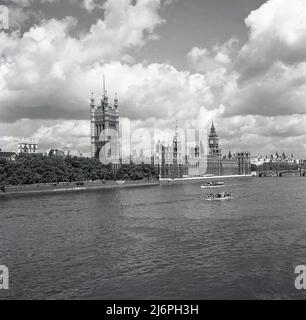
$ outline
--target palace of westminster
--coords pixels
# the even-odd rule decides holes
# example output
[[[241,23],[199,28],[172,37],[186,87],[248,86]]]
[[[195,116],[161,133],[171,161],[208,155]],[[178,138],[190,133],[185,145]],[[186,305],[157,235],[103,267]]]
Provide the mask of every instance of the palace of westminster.
[[[113,166],[118,167],[122,164],[129,163],[149,163],[157,167],[162,178],[179,178],[187,176],[220,175],[243,175],[251,173],[250,152],[239,152],[232,155],[230,151],[227,156],[222,156],[222,151],[219,145],[219,139],[213,122],[207,136],[207,151],[205,154],[204,142],[200,139],[199,130],[195,133],[196,143],[187,149],[187,143],[181,140],[176,128],[172,143],[167,145],[159,141],[154,145],[151,146],[151,156],[144,157],[141,151],[138,157],[135,150],[127,157],[123,157],[121,151],[121,143],[122,139],[120,131],[119,105],[116,93],[113,104],[109,102],[107,91],[105,89],[105,82],[103,78],[103,95],[100,103],[96,104],[94,97],[92,96],[90,103],[91,143],[91,157],[99,158],[102,163],[107,164],[111,163]]]
[[[222,151],[219,145],[219,139],[214,124],[212,123],[209,131],[204,138],[203,130],[191,130],[192,134],[186,130],[182,132],[178,133],[177,126],[170,142],[166,143],[159,140],[156,142],[152,131],[145,141],[147,151],[146,156],[142,148],[139,152],[132,148],[132,137],[131,132],[125,132],[122,124],[120,127],[119,106],[117,94],[115,95],[113,103],[110,103],[107,92],[105,89],[105,81],[103,78],[103,92],[101,101],[96,104],[93,94],[90,103],[90,123],[91,157],[97,158],[104,164],[112,164],[115,170],[123,164],[128,164],[132,163],[139,164],[143,163],[154,165],[158,171],[161,178],[168,178],[197,177],[207,175],[245,175],[251,173],[251,160],[249,152],[240,152],[233,154],[222,155]],[[38,146],[37,141],[24,139],[18,143],[18,154],[38,154]],[[48,153],[42,154],[62,156],[82,156],[82,154],[65,147],[64,149],[51,149]],[[14,161],[17,155],[15,152],[2,152],[0,148],[0,159]],[[123,142],[125,147],[128,146],[128,151],[123,152]],[[123,139],[126,135],[130,135],[130,139]],[[190,141],[186,138],[192,136]]]

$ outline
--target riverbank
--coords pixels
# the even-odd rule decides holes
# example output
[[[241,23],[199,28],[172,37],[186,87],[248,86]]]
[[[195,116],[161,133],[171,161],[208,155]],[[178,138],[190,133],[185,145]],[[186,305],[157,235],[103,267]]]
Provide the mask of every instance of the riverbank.
[[[122,181],[107,181],[103,182],[99,181],[95,182],[85,182],[81,185],[75,182],[71,183],[64,183],[34,184],[30,185],[14,186],[5,186],[5,192],[0,191],[0,197],[24,195],[29,195],[50,193],[79,192],[90,191],[108,189],[127,188],[148,187],[153,186],[166,185],[188,183],[193,183],[208,180],[215,179],[238,178],[249,178],[254,176],[252,175],[226,175],[224,176],[214,176],[192,177],[170,179],[166,178],[161,178],[159,181],[155,180],[150,181],[140,180],[132,181],[134,180]]]
[[[27,195],[50,193],[76,192],[90,191],[107,189],[130,188],[144,187],[155,186],[159,186],[159,181],[144,181],[142,180],[138,181],[134,181],[130,181],[118,182],[114,181],[98,182],[86,182],[81,185],[76,183],[64,183],[42,184],[29,185],[17,186],[8,186],[5,188],[5,192],[0,191],[0,197],[10,196]]]
[[[250,178],[255,176],[251,174],[249,175],[234,175],[212,176],[191,177],[181,178],[170,179],[168,178],[162,178],[159,180],[161,185],[175,184],[186,183],[196,182],[214,179],[218,179],[237,178]]]

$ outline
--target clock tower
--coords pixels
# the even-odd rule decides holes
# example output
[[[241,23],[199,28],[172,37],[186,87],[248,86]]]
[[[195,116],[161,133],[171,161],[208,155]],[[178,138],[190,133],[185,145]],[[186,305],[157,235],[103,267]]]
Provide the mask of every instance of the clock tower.
[[[208,137],[209,155],[221,156],[221,150],[219,147],[219,139],[216,132],[213,121],[212,123]]]

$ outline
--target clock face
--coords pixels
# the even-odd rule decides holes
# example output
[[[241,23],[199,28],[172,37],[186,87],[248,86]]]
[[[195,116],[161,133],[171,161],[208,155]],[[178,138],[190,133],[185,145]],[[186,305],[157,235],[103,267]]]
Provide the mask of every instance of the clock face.
[[[214,140],[210,140],[210,144],[213,144],[214,142]]]

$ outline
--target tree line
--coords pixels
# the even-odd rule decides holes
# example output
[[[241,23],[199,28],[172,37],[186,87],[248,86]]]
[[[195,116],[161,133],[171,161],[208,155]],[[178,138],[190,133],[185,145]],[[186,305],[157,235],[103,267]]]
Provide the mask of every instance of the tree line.
[[[132,163],[128,165],[122,165],[119,169],[115,170],[111,164],[107,165],[103,165],[98,159],[70,157],[42,156],[40,155],[18,155],[15,162],[11,161],[0,160],[0,184],[11,185],[20,185],[42,183],[67,182],[91,181],[124,180],[158,180],[158,173],[153,165],[145,164],[141,164],[137,165]]]

